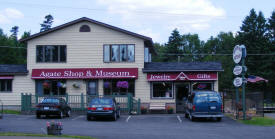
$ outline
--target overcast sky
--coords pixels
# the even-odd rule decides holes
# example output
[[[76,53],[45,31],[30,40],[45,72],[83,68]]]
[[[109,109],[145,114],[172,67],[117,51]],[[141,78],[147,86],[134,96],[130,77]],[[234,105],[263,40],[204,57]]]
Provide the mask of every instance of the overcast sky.
[[[265,17],[270,17],[272,11],[275,10],[275,0],[42,0],[0,0],[0,28],[2,28],[6,34],[10,34],[11,27],[16,25],[19,26],[19,36],[25,31],[31,31],[32,34],[39,32],[40,28],[40,24],[44,19],[45,15],[50,14],[54,16],[54,22],[53,26],[57,26],[82,17],[86,17],[115,26],[137,33],[147,36],[152,38],[154,42],[166,43],[173,29],[177,28],[181,34],[190,33],[198,33],[201,40],[207,40],[211,36],[215,36],[221,31],[226,32],[230,31],[234,32],[238,31],[244,18],[248,15],[250,10],[254,8],[257,12],[262,11]]]

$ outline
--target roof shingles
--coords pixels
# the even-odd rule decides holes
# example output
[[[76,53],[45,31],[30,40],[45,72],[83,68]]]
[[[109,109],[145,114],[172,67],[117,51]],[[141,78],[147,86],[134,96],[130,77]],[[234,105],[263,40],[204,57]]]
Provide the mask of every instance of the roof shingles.
[[[28,72],[27,68],[25,64],[0,64],[0,75],[8,75],[23,74],[27,74]]]

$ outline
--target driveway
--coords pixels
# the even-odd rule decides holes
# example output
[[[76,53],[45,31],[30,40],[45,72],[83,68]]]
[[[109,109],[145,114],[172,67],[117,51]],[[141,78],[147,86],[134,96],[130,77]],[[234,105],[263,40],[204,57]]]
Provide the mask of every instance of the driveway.
[[[98,119],[95,121],[86,121],[86,115],[75,115],[69,118],[59,119],[52,118],[46,119],[47,118],[36,119],[34,115],[5,115],[3,119],[0,120],[0,132],[13,132],[36,133],[44,134],[45,132],[46,122],[54,120],[55,122],[61,121],[64,126],[63,134],[91,136],[101,139],[142,139],[150,138],[165,139],[202,139],[206,138],[213,139],[222,139],[244,138],[255,139],[275,139],[275,126],[269,127],[265,127],[245,125],[239,123],[226,117],[220,122],[205,120],[192,122],[184,118],[184,115],[180,114],[176,114],[168,115],[164,114],[160,115],[156,114],[157,115],[131,115],[133,116],[123,115],[116,122],[104,119]]]

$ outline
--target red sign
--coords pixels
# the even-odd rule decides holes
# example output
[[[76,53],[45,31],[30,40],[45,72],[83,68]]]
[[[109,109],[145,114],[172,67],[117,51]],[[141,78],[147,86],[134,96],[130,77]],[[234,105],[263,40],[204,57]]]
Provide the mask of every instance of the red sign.
[[[148,73],[147,76],[147,80],[150,81],[175,81],[192,80],[216,80],[218,79],[217,72],[183,72],[179,73]]]
[[[32,72],[32,79],[112,79],[131,78],[138,78],[138,68],[79,68],[75,69],[33,69]]]

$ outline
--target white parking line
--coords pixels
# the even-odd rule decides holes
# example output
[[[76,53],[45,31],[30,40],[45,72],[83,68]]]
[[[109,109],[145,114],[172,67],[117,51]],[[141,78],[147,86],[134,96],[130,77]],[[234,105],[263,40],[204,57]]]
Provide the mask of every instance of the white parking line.
[[[128,122],[131,117],[132,116],[128,116],[128,119],[127,117],[126,122]]]
[[[83,114],[82,116],[78,116],[72,119],[72,120],[76,120],[84,117]]]
[[[179,115],[177,115],[177,119],[178,119],[181,124],[182,122],[182,121]]]

